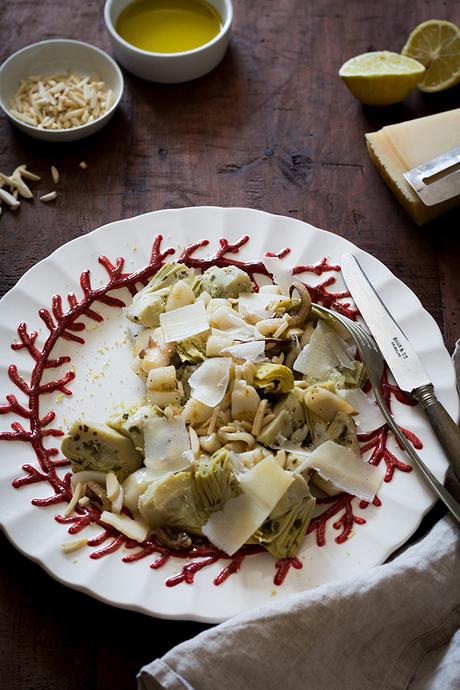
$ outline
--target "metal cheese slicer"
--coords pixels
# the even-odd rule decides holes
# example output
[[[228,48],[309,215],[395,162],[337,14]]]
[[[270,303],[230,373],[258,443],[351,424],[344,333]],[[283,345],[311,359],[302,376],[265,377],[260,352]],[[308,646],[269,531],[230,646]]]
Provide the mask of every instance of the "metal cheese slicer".
[[[428,206],[432,206],[455,198],[460,196],[460,147],[456,147],[404,173],[404,177],[409,184],[424,204]]]

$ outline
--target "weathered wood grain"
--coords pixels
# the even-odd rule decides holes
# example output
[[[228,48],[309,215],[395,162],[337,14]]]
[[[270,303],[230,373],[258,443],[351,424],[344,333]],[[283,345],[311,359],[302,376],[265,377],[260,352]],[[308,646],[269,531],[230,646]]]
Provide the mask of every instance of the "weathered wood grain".
[[[235,0],[235,23],[231,47],[218,69],[195,83],[172,86],[149,84],[126,74],[126,89],[121,110],[104,130],[87,141],[61,146],[35,142],[10,127],[5,118],[0,118],[0,170],[8,172],[24,161],[44,179],[33,188],[42,193],[52,188],[49,170],[53,163],[62,172],[56,203],[24,202],[17,214],[6,211],[0,219],[0,295],[12,287],[26,270],[65,242],[107,222],[156,209],[204,204],[253,207],[302,219],[346,237],[379,258],[417,294],[443,330],[449,349],[460,335],[459,212],[454,213],[421,230],[416,227],[394,199],[369,160],[362,135],[390,123],[458,106],[459,88],[440,95],[412,94],[403,104],[382,110],[360,107],[336,77],[339,66],[354,54],[377,49],[400,50],[411,28],[428,17],[447,18],[460,22],[460,4],[436,0],[401,3],[397,1],[340,0]],[[12,690],[37,690],[135,688],[135,670],[181,640],[196,634],[204,625],[159,621],[111,608],[60,585],[18,553],[1,536],[2,570],[0,581],[0,686]],[[0,60],[30,42],[53,37],[79,38],[108,49],[100,1],[16,0],[0,7]],[[82,159],[89,163],[86,172],[77,167]]]

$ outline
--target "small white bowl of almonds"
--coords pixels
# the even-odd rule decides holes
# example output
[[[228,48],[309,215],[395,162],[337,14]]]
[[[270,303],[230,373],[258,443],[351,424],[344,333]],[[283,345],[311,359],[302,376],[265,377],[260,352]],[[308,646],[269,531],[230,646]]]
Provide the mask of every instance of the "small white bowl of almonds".
[[[111,118],[118,106],[123,92],[124,83],[122,74],[118,66],[110,56],[94,46],[74,40],[55,39],[29,45],[10,56],[0,67],[0,106],[11,121],[21,130],[34,138],[50,141],[71,141],[87,137],[102,128]]]

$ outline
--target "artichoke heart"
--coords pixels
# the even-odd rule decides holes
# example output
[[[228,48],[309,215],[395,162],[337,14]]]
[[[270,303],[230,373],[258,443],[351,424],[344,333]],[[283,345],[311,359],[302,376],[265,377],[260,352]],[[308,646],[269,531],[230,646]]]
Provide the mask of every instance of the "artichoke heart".
[[[340,445],[347,447],[354,451],[356,455],[360,456],[360,448],[357,436],[356,426],[351,416],[343,412],[338,412],[330,423],[325,425],[322,419],[318,424],[318,417],[315,415],[308,415],[310,425],[312,422],[312,418],[316,418],[316,428],[313,423],[312,434],[313,442],[316,447],[327,441],[334,441]]]
[[[248,275],[241,269],[235,266],[220,267],[212,266],[203,273],[195,290],[196,294],[205,291],[214,298],[237,298],[242,293],[253,292],[253,285]]]
[[[145,492],[139,497],[138,506],[141,515],[152,528],[167,527],[195,534],[201,534],[201,528],[207,519],[206,513],[196,502],[193,487],[193,477],[191,472],[182,471],[177,473],[167,475],[151,483]]]
[[[206,456],[202,456],[198,459],[194,474],[194,479],[193,486],[197,506],[198,505],[206,511],[211,512],[222,509],[226,501],[230,498],[237,496],[240,492],[239,483],[234,473],[229,451],[225,449],[220,449],[214,453],[211,457]]]
[[[63,453],[71,462],[73,471],[90,470],[115,473],[119,481],[123,481],[128,475],[141,467],[142,463],[142,455],[138,452],[130,439],[107,425],[80,421],[76,421],[62,441],[61,448]]]
[[[192,288],[197,279],[195,272],[181,263],[170,262],[163,265],[161,269],[154,275],[146,286],[135,295],[131,304],[126,311],[127,317],[135,323],[150,327],[154,327],[160,325],[160,314],[164,312],[166,308],[166,302],[171,290],[172,286],[179,281],[186,281]]]
[[[362,388],[367,379],[367,373],[362,362],[355,360],[352,368],[343,368],[344,386],[346,388]]]
[[[280,399],[274,407],[273,411],[275,418],[265,426],[257,437],[257,441],[262,444],[269,447],[279,443],[281,437],[294,441],[300,444],[304,441],[309,432],[309,428],[306,422],[306,413],[304,404],[299,398],[295,391],[291,391],[289,394]]]
[[[179,262],[167,262],[162,267],[150,280],[146,287],[141,291],[152,292],[171,286],[180,280],[184,280],[193,287],[198,278],[193,269],[188,267],[184,264]]]
[[[178,342],[176,345],[176,352],[182,363],[198,364],[205,361],[206,357],[206,339],[201,335],[195,335]]]
[[[295,312],[298,310],[301,303],[299,299],[291,298],[287,297],[279,302],[275,305],[275,316],[281,316],[292,311]]]
[[[288,393],[294,386],[294,378],[291,369],[281,364],[269,363],[261,363],[256,365],[257,370],[254,376],[254,387],[266,394],[279,394]]]
[[[309,491],[308,482],[300,475],[296,475],[294,480],[260,528],[254,533],[248,543],[252,544],[257,543],[261,544],[276,558],[289,558],[294,557],[305,535],[312,516],[316,501]]]
[[[113,415],[108,419],[107,423],[111,428],[129,438],[130,438],[135,447],[140,453],[144,454],[144,424],[147,420],[157,416],[161,416],[161,412],[160,408],[149,405],[142,405],[138,406],[133,406],[129,411],[122,414]]]

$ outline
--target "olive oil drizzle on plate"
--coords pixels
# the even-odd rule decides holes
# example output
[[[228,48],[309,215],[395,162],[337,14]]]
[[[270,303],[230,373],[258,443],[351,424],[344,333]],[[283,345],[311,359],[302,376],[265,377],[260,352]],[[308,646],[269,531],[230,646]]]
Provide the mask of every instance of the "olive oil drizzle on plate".
[[[116,30],[122,38],[136,47],[150,52],[167,53],[176,53],[191,50],[210,42],[219,32],[222,25],[222,19],[216,9],[205,0],[135,0],[121,12],[116,25]]]

